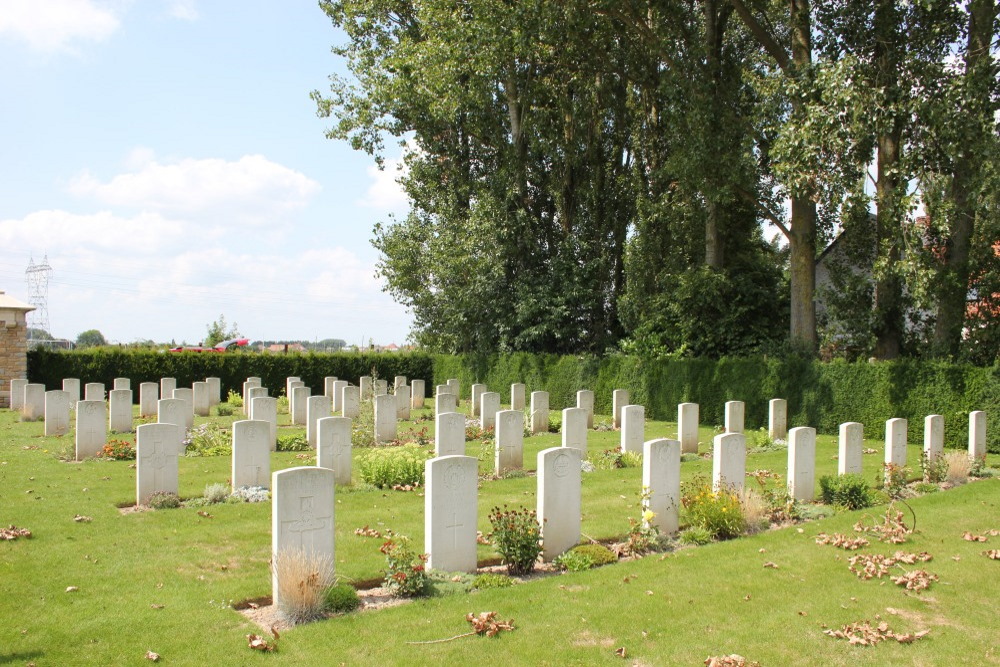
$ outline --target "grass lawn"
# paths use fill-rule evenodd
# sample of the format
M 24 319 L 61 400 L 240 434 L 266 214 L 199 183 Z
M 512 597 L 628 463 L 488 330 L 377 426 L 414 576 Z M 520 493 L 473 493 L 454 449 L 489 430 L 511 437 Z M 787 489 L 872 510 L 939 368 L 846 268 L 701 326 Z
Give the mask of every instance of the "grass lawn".
M 701 664 L 707 656 L 737 653 L 766 665 L 1000 664 L 1000 635 L 997 622 L 1000 564 L 981 552 L 1000 548 L 1000 535 L 984 543 L 963 541 L 962 532 L 1000 529 L 1000 479 L 990 479 L 910 500 L 918 530 L 903 546 L 874 542 L 860 553 L 929 552 L 935 559 L 920 565 L 941 578 L 922 593 L 907 592 L 885 579 L 862 581 L 848 570 L 849 552 L 813 542 L 818 532 L 850 533 L 859 518 L 880 516 L 883 508 L 834 514 L 828 518 L 736 540 L 661 554 L 585 572 L 548 577 L 510 588 L 439 596 L 388 609 L 342 616 L 285 631 L 276 653 L 263 654 L 247 649 L 245 635 L 260 630 L 231 608 L 232 602 L 269 595 L 270 504 L 233 504 L 122 514 L 117 507 L 135 502 L 135 471 L 127 461 L 61 462 L 55 454 L 72 444 L 72 436 L 44 438 L 41 423 L 21 423 L 13 412 L 0 409 L 0 525 L 31 529 L 33 538 L 0 542 L 0 664 L 147 664 L 146 650 L 161 654 L 163 664 L 433 664 Z M 337 488 L 337 574 L 359 583 L 382 577 L 381 540 L 354 534 L 362 525 L 409 535 L 419 549 L 423 543 L 423 497 L 417 492 L 378 490 L 360 486 Z M 597 540 L 621 539 L 628 532 L 628 518 L 639 516 L 640 468 L 595 471 L 583 474 L 583 533 Z M 912 645 L 886 642 L 874 647 L 853 646 L 822 634 L 823 628 L 881 616 L 896 632 L 932 631 Z M 501 504 L 535 506 L 534 477 L 482 481 L 479 498 L 479 530 L 489 532 L 489 509 Z M 230 457 L 180 458 L 180 495 L 199 497 L 207 484 L 228 481 Z M 405 642 L 446 638 L 468 631 L 465 615 L 491 609 L 517 627 L 495 638 L 469 637 L 438 644 L 410 645 Z M 879 453 L 864 456 L 865 477 L 874 480 L 882 467 L 882 424 L 870 426 L 866 445 Z M 836 437 L 817 438 L 817 476 L 836 473 Z M 785 475 L 786 451 L 748 454 L 747 470 L 768 469 Z M 534 471 L 538 451 L 561 444 L 558 433 L 525 439 L 525 468 Z M 316 463 L 310 453 L 273 453 L 272 470 Z M 590 453 L 617 446 L 619 432 L 590 431 Z M 699 459 L 682 463 L 683 479 L 711 475 L 711 460 Z M 676 436 L 675 423 L 647 422 L 646 439 Z M 481 442 L 468 442 L 468 455 L 481 456 L 480 472 L 492 472 L 492 458 Z M 713 430 L 702 428 L 700 452 L 709 452 Z M 422 421 L 402 428 L 433 432 L 433 421 Z M 922 425 L 910 424 L 910 443 L 919 442 Z M 481 561 L 496 557 L 490 546 L 479 546 Z M 909 462 L 918 461 L 919 445 L 910 444 Z M 285 424 L 278 435 L 302 432 Z M 614 653 L 624 646 L 626 660 Z M 212 418 L 227 425 L 233 418 Z

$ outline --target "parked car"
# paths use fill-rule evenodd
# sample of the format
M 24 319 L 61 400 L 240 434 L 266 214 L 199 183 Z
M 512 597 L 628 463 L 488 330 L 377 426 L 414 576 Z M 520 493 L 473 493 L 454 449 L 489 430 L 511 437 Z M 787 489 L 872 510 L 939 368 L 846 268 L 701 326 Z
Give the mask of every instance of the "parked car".
M 241 347 L 249 345 L 249 339 L 245 338 L 239 338 L 222 341 L 211 347 L 195 346 L 180 346 L 168 349 L 171 352 L 212 352 L 223 353 Z

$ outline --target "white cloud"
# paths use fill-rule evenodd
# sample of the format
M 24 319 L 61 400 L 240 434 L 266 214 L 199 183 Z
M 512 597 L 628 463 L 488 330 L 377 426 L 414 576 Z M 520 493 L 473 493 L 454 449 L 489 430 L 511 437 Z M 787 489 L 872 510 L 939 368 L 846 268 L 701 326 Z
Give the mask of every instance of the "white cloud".
M 366 172 L 372 181 L 367 190 L 364 198 L 357 201 L 359 206 L 387 211 L 405 210 L 408 205 L 408 199 L 404 190 L 397 180 L 408 171 L 402 159 L 386 159 L 384 163 L 385 168 L 380 170 L 377 166 L 369 166 Z
M 107 38 L 119 28 L 120 22 L 114 12 L 90 0 L 4 0 L 0 5 L 0 34 L 11 34 L 25 42 L 34 50 L 45 52 L 73 51 L 73 43 L 80 41 L 98 42 Z
M 193 216 L 223 223 L 262 225 L 279 223 L 293 211 L 303 208 L 320 189 L 319 184 L 302 173 L 271 161 L 260 155 L 247 155 L 236 161 L 217 159 L 186 159 L 166 164 L 156 161 L 146 149 L 135 149 L 126 160 L 133 170 L 116 176 L 103 183 L 88 172 L 81 173 L 70 183 L 70 191 L 78 195 L 91 197 L 104 204 Z
M 171 17 L 188 21 L 194 21 L 198 19 L 200 15 L 196 5 L 195 0 L 171 0 L 168 4 L 168 13 Z
M 183 221 L 167 219 L 156 213 L 144 212 L 128 219 L 107 211 L 90 214 L 78 214 L 60 210 L 40 210 L 21 218 L 0 220 L 0 247 L 11 248 L 30 248 L 40 245 L 48 252 L 88 248 L 112 253 L 117 252 L 126 253 L 130 256 L 158 252 L 180 244 L 191 234 L 191 225 Z

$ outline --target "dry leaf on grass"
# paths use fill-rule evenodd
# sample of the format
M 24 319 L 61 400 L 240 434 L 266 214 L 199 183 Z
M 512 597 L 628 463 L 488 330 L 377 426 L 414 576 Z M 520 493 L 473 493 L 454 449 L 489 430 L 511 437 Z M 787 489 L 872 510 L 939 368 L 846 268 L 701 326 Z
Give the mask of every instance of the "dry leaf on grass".
M 270 642 L 262 636 L 255 634 L 250 634 L 246 635 L 249 648 L 263 652 L 273 652 L 277 650 L 277 645 L 280 635 L 275 626 L 271 626 L 270 631 L 273 637 L 274 641 Z
M 703 663 L 709 667 L 759 667 L 759 663 L 755 661 L 751 661 L 741 655 L 735 654 L 731 654 L 726 656 L 709 656 Z
M 502 631 L 512 631 L 515 627 L 512 619 L 508 621 L 501 621 L 496 619 L 497 611 L 481 612 L 477 617 L 471 613 L 467 614 L 466 619 L 472 626 L 475 633 L 481 635 L 492 637 L 498 634 Z
M 994 550 L 989 550 L 982 552 L 986 557 L 995 560 L 1000 560 L 1000 549 L 992 549 Z
M 892 577 L 891 581 L 896 584 L 904 587 L 908 590 L 918 591 L 927 589 L 932 582 L 938 581 L 938 576 L 921 569 L 921 570 L 906 571 L 903 575 Z
M 159 661 L 160 655 L 148 649 L 144 657 L 148 660 L 155 662 Z
M 867 532 L 876 535 L 880 541 L 895 544 L 899 544 L 906 541 L 911 530 L 907 527 L 904 521 L 904 513 L 890 505 L 886 510 L 883 522 L 877 522 L 870 526 L 866 526 L 863 520 L 857 522 L 854 526 L 855 532 Z
M 476 540 L 477 544 L 482 545 L 490 545 L 491 543 L 487 537 L 480 531 L 477 531 L 477 535 Z
M 76 586 L 68 586 L 65 590 L 65 592 L 70 593 L 79 591 L 79 588 Z
M 615 655 L 623 659 L 627 657 L 627 652 L 625 647 L 621 647 L 615 650 Z
M 10 525 L 6 528 L 0 528 L 0 539 L 5 540 L 14 540 L 22 537 L 25 538 L 31 538 L 32 534 L 30 530 L 17 527 L 13 525 Z
M 773 562 L 768 561 L 763 564 L 764 569 L 765 568 L 774 569 L 779 569 L 779 566 Z
M 984 535 L 976 535 L 969 531 L 964 531 L 962 538 L 967 541 L 978 542 L 986 542 L 988 538 Z
M 210 518 L 208 519 L 214 518 L 214 516 L 208 512 L 204 511 L 199 511 L 198 510 L 197 515 L 202 517 L 205 518 Z
M 933 559 L 932 555 L 926 552 L 915 553 L 911 553 L 900 551 L 896 551 L 892 558 L 898 563 L 902 563 L 911 565 L 917 562 L 928 562 Z
M 850 538 L 837 532 L 830 536 L 825 533 L 820 533 L 815 539 L 816 544 L 829 544 L 847 550 L 856 550 L 863 547 L 869 546 L 870 542 L 865 537 Z
M 359 536 L 366 537 L 379 538 L 383 537 L 382 533 L 375 529 L 371 528 L 366 524 L 363 528 L 358 528 L 354 530 L 354 534 Z
M 88 523 L 92 521 L 92 517 L 77 514 L 74 517 L 74 522 L 83 523 Z
M 914 633 L 896 633 L 891 631 L 887 623 L 883 621 L 873 627 L 869 621 L 865 620 L 843 626 L 838 630 L 823 630 L 824 634 L 839 639 L 846 639 L 851 645 L 871 646 L 890 639 L 902 643 L 910 643 L 927 635 L 931 631 L 925 630 Z

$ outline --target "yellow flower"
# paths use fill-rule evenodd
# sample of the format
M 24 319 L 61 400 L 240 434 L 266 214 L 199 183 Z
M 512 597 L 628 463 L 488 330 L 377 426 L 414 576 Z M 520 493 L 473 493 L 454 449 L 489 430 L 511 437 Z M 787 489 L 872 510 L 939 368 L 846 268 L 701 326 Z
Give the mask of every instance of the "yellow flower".
M 644 511 L 642 516 L 644 521 L 648 523 L 652 521 L 656 517 L 656 513 L 648 509 Z
M 727 512 L 727 508 L 726 507 L 722 507 L 721 510 L 723 512 Z

